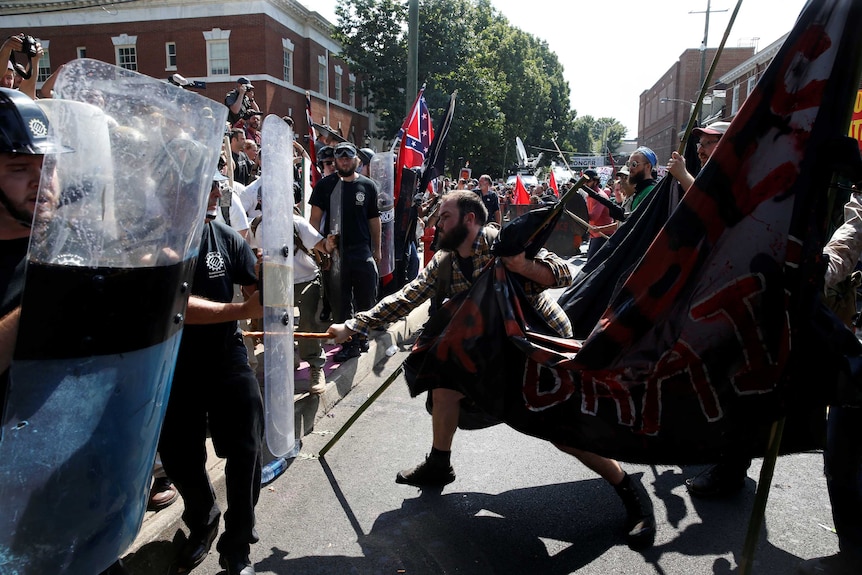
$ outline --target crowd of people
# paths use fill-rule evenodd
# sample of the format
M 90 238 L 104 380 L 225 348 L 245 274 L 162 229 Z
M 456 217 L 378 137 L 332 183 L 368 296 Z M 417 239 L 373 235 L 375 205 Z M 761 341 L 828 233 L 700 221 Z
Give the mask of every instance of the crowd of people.
M 150 494 L 151 509 L 162 509 L 181 496 L 185 504 L 183 517 L 189 532 L 178 550 L 176 564 L 181 571 L 191 571 L 204 560 L 218 537 L 221 515 L 205 466 L 207 430 L 211 435 L 217 454 L 226 459 L 227 499 L 223 533 L 216 546 L 228 575 L 254 575 L 249 546 L 260 539 L 254 524 L 260 486 L 264 411 L 255 370 L 255 337 L 242 334 L 240 326 L 263 316 L 257 288 L 261 230 L 268 215 L 261 196 L 261 112 L 250 79 L 241 76 L 223 101 L 228 110 L 225 143 L 210 188 L 201 251 L 197 261 L 173 383 L 159 445 L 160 462 Z M 490 247 L 514 202 L 515 187 L 484 174 L 477 178 L 438 178 L 430 189 L 418 191 L 420 227 L 432 241 L 426 247 L 426 265 L 395 293 L 381 299 L 379 268 L 383 251 L 377 183 L 362 172 L 374 152 L 318 131 L 319 140 L 311 143 L 318 165 L 309 165 L 310 152 L 296 141 L 290 159 L 298 182 L 309 176 L 303 170 L 318 169 L 321 175 L 307 200 L 311 208 L 308 221 L 295 211 L 295 298 L 301 331 L 327 331 L 341 346 L 334 359 L 344 363 L 368 350 L 370 331 L 400 319 L 428 299 L 451 297 L 468 289 L 491 257 Z M 0 94 L 0 133 L 0 231 L 4 242 L 1 393 L 5 385 L 12 354 L 23 266 L 43 160 L 48 153 L 44 134 L 31 133 L 20 121 L 24 113 L 44 116 L 36 103 L 35 81 L 21 79 L 10 63 L 3 78 Z M 860 434 L 858 408 L 840 406 L 830 412 L 830 441 L 826 465 L 841 553 L 806 564 L 807 573 L 856 573 L 862 564 L 858 518 L 862 508 L 858 443 L 847 442 L 848 433 Z M 588 207 L 588 260 L 599 256 L 601 246 L 655 189 L 659 160 L 651 149 L 641 146 L 604 182 L 596 170 L 585 170 L 586 186 L 578 191 Z M 450 457 L 462 397 L 457 385 L 441 383 L 429 393 L 433 397 L 431 450 L 423 462 L 397 473 L 395 482 L 420 487 L 442 487 L 456 480 Z M 652 544 L 657 527 L 650 496 L 637 477 L 628 475 L 616 461 L 587 452 L 558 445 L 607 481 L 617 492 L 626 511 L 625 535 L 635 549 Z M 547 297 L 547 289 L 567 286 L 573 280 L 566 261 L 544 249 L 531 259 L 522 254 L 502 259 L 509 271 L 523 277 L 530 300 L 562 337 L 572 337 L 571 326 L 558 304 Z M 750 460 L 727 459 L 686 483 L 692 495 L 710 497 L 725 495 L 741 488 Z M 300 340 L 296 359 L 308 362 L 310 378 L 296 387 L 299 393 L 322 394 L 326 389 L 324 351 L 318 339 Z M 862 249 L 858 201 L 853 197 L 849 248 L 827 252 L 850 273 Z M 728 127 L 725 122 L 695 130 L 704 165 Z M 529 186 L 530 205 L 552 205 L 574 182 L 564 182 L 558 192 L 548 181 Z M 666 167 L 686 190 L 695 179 L 682 157 L 674 153 Z M 0 62 L 21 49 L 22 37 L 14 36 L 0 45 Z M 291 192 L 298 207 L 304 202 L 298 183 Z M 41 96 L 50 97 L 51 81 L 41 88 Z M 123 573 L 120 561 L 105 573 Z M 442 269 L 449 280 L 441 284 Z

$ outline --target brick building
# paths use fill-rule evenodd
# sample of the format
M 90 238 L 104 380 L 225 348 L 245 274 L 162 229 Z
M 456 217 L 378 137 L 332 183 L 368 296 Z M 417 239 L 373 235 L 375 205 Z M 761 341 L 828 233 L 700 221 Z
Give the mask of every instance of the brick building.
M 341 48 L 331 39 L 331 23 L 294 0 L 140 0 L 96 8 L 92 0 L 68 0 L 63 11 L 45 11 L 52 3 L 37 2 L 0 5 L 0 38 L 25 31 L 40 40 L 46 53 L 39 66 L 39 84 L 61 65 L 76 58 L 85 57 L 112 63 L 153 77 L 166 79 L 174 73 L 207 84 L 201 93 L 221 103 L 240 75 L 248 77 L 255 86 L 255 97 L 262 111 L 278 115 L 292 115 L 298 134 L 306 134 L 305 93 L 311 94 L 312 121 L 330 125 L 346 139 L 365 146 L 374 128 L 372 116 L 364 111 L 361 80 L 351 73 L 348 65 L 335 56 Z M 30 4 L 29 13 L 24 15 L 21 6 Z
M 640 98 L 638 130 L 638 143 L 649 147 L 655 151 L 660 163 L 664 164 L 669 159 L 671 152 L 678 147 L 680 131 L 685 128 L 691 114 L 691 104 L 699 95 L 701 84 L 702 55 L 699 49 L 689 49 L 684 51 L 677 62 L 667 70 L 651 88 L 641 93 Z M 755 51 L 754 47 L 729 48 L 725 47 L 723 51 L 713 78 L 719 78 L 752 57 Z M 723 114 L 724 98 L 721 91 L 724 85 L 714 84 L 708 95 L 701 117 L 719 117 Z M 706 71 L 715 56 L 716 48 L 706 49 Z

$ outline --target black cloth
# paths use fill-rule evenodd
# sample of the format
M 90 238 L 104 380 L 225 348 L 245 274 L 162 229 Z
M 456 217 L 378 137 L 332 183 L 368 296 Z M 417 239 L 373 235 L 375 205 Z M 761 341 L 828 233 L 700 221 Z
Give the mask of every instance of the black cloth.
M 496 220 L 495 215 L 499 210 L 499 199 L 496 193 L 493 192 L 483 195 L 480 190 L 474 190 L 482 199 L 488 213 L 488 218 L 485 224 Z
M 190 530 L 199 533 L 220 514 L 206 468 L 206 434 L 209 429 L 217 455 L 226 459 L 227 509 L 225 516 L 225 531 L 216 548 L 223 554 L 248 554 L 250 544 L 256 542 L 254 510 L 259 495 L 264 412 L 257 378 L 248 364 L 247 354 L 236 320 L 217 324 L 186 325 L 183 332 L 166 415 L 160 439 L 159 450 L 165 470 L 183 497 L 185 505 L 183 518 Z M 255 285 L 255 257 L 250 247 L 237 233 L 221 223 L 213 221 L 206 224 L 192 286 L 192 294 L 214 301 L 229 302 L 233 301 L 234 284 Z
M 29 238 L 2 241 L 2 250 L 0 250 L 0 292 L 2 296 L 0 300 L 0 318 L 4 317 L 20 305 L 21 297 L 23 292 L 27 249 L 29 244 Z M 8 386 L 8 369 L 0 375 L 0 417 L 3 416 Z
M 337 183 L 341 180 L 342 214 L 342 225 L 341 244 L 345 261 L 363 262 L 373 255 L 371 235 L 368 219 L 379 218 L 377 198 L 378 190 L 375 181 L 358 174 L 355 180 L 348 182 L 335 178 L 324 178 L 317 184 L 312 192 L 309 202 L 312 206 L 316 206 L 325 212 L 329 212 L 330 198 Z M 323 235 L 329 234 L 329 221 L 325 216 Z
M 250 159 L 244 152 L 241 151 L 237 153 L 232 152 L 232 155 L 235 166 L 234 171 L 234 180 L 246 186 L 250 184 L 253 180 L 254 167 L 253 163 Z

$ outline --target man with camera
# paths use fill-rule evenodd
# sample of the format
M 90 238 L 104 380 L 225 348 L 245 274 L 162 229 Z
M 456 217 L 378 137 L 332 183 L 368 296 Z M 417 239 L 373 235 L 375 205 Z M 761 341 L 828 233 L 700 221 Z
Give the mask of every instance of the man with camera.
M 240 77 L 237 81 L 237 87 L 226 94 L 224 104 L 229 108 L 228 121 L 233 125 L 241 119 L 248 119 L 255 113 L 260 114 L 260 110 L 254 98 L 254 87 L 247 77 Z

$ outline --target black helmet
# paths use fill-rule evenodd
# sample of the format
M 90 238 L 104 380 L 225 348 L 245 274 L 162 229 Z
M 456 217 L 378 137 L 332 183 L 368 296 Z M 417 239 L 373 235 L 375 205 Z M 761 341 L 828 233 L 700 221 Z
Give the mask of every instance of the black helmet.
M 33 155 L 41 155 L 69 151 L 65 147 L 53 145 L 48 139 L 48 120 L 42 108 L 28 96 L 16 90 L 0 88 L 0 152 Z
M 374 156 L 375 152 L 372 148 L 365 147 L 358 150 L 358 154 L 363 165 L 370 165 L 370 162 Z

